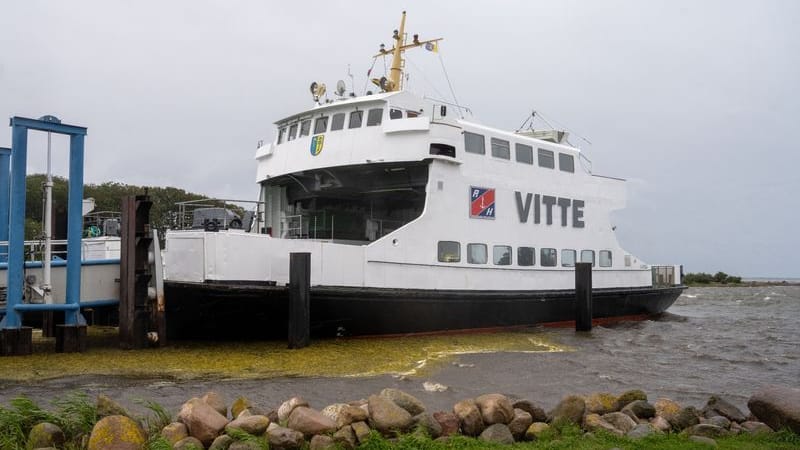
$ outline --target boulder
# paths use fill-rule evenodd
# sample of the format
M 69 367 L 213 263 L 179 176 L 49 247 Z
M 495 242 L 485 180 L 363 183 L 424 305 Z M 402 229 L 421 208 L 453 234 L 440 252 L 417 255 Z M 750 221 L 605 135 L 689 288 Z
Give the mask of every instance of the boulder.
M 541 435 L 549 429 L 549 424 L 542 422 L 534 422 L 528 429 L 525 434 L 525 438 L 528 440 L 535 440 L 539 439 Z
M 422 413 L 412 417 L 412 428 L 416 428 L 421 430 L 432 439 L 435 439 L 442 435 L 442 426 L 435 420 L 431 414 L 426 413 Z
M 755 417 L 760 421 L 766 424 L 774 430 L 779 430 L 783 428 L 788 428 L 797 434 L 800 434 L 800 389 L 791 388 L 783 386 L 766 386 L 752 395 L 748 402 L 748 407 Z
M 37 448 L 54 447 L 61 448 L 65 442 L 65 436 L 63 431 L 57 425 L 47 422 L 42 422 L 32 427 L 29 433 L 28 440 L 28 448 Z
M 440 426 L 441 428 L 441 436 L 449 436 L 453 435 L 458 434 L 460 426 L 460 422 L 458 417 L 454 414 L 449 412 L 440 411 L 433 413 L 433 417 Z
M 369 420 L 371 426 L 380 432 L 386 435 L 397 432 L 404 432 L 412 425 L 412 417 L 410 413 L 385 396 L 373 395 L 368 398 L 368 408 L 370 413 Z
M 603 431 L 612 434 L 619 436 L 622 436 L 624 433 L 620 430 L 616 428 L 611 424 L 603 419 L 600 415 L 594 413 L 590 413 L 585 416 L 583 423 L 583 428 L 591 432 Z
M 671 424 L 664 418 L 660 416 L 656 416 L 650 419 L 650 424 L 654 426 L 658 430 L 664 432 L 671 430 Z
M 507 425 L 500 423 L 494 423 L 486 428 L 478 437 L 479 440 L 493 443 L 509 445 L 514 443 L 514 438 Z
M 624 413 L 618 412 L 613 412 L 601 416 L 604 420 L 613 426 L 624 434 L 626 434 L 634 428 L 638 423 Z
M 717 446 L 717 442 L 713 439 L 708 437 L 696 435 L 692 435 L 687 439 L 692 442 L 704 444 L 714 448 L 718 447 Z
M 693 436 L 702 436 L 712 438 L 717 438 L 729 435 L 730 433 L 723 428 L 713 425 L 705 423 L 707 424 L 700 424 L 694 425 L 690 427 L 685 430 L 686 434 Z
M 453 412 L 458 419 L 462 433 L 468 436 L 477 436 L 486 428 L 482 418 L 480 411 L 474 400 L 469 399 L 467 400 L 463 400 L 455 404 L 453 408 Z
M 159 434 L 172 445 L 185 438 L 188 437 L 188 430 L 185 424 L 180 422 L 173 422 L 164 427 Z
M 638 424 L 626 433 L 626 437 L 636 440 L 637 439 L 641 439 L 646 437 L 660 432 L 653 425 L 646 423 Z
M 680 409 L 679 411 L 670 422 L 675 430 L 680 431 L 698 424 L 700 423 L 700 413 L 694 406 L 689 406 Z
M 413 416 L 420 414 L 426 410 L 425 405 L 419 400 L 413 396 L 398 389 L 389 388 L 381 390 L 380 395 L 389 399 L 408 412 Z
M 534 422 L 547 422 L 547 416 L 545 411 L 533 402 L 529 400 L 519 400 L 515 402 L 511 405 L 515 408 L 521 409 L 527 412 L 531 415 Z
M 278 413 L 279 422 L 283 423 L 288 419 L 294 409 L 299 406 L 309 407 L 309 403 L 301 397 L 294 397 L 282 403 L 278 409 L 277 413 Z
M 593 413 L 601 415 L 607 414 L 611 412 L 620 411 L 617 407 L 617 397 L 609 393 L 593 393 L 585 398 L 587 413 Z
M 191 436 L 187 436 L 173 444 L 173 450 L 198 450 L 206 448 L 201 444 L 203 443 L 196 438 Z
M 653 417 L 657 414 L 654 406 L 645 400 L 636 400 L 631 402 L 622 408 L 621 412 L 632 417 L 634 420 L 641 419 L 648 419 Z
M 533 422 L 531 414 L 519 408 L 514 408 L 514 417 L 508 425 L 509 429 L 516 440 L 520 440 L 524 437 L 525 433 Z
M 184 404 L 178 414 L 178 420 L 186 425 L 189 435 L 197 438 L 206 446 L 210 445 L 213 441 L 221 432 L 228 423 L 227 418 L 223 416 L 213 408 L 198 398 L 193 398 Z
M 315 435 L 311 440 L 309 446 L 309 450 L 336 450 L 337 446 L 332 437 L 325 435 Z
M 706 419 L 705 423 L 707 423 L 721 427 L 726 429 L 730 428 L 732 422 L 727 418 L 723 416 L 713 416 Z
M 482 419 L 485 425 L 491 425 L 499 423 L 506 424 L 510 423 L 514 417 L 514 409 L 512 403 L 505 395 L 499 394 L 486 394 L 480 396 L 475 399 L 475 403 L 480 411 Z
M 549 414 L 552 423 L 567 421 L 576 424 L 581 424 L 586 411 L 586 407 L 584 399 L 582 397 L 575 395 L 570 395 L 561 400 L 558 404 Z
M 210 391 L 201 397 L 201 400 L 213 408 L 223 416 L 227 418 L 228 409 L 226 404 L 222 395 L 214 391 Z
M 741 428 L 744 432 L 753 434 L 764 433 L 771 433 L 774 431 L 769 426 L 762 422 L 749 421 L 741 422 Z
M 365 421 L 361 421 L 359 422 L 355 422 L 351 424 L 351 426 L 356 436 L 357 441 L 360 443 L 364 443 L 371 431 L 371 430 Z
M 352 449 L 356 448 L 357 444 L 357 438 L 353 429 L 350 425 L 348 425 L 341 428 L 333 434 L 333 438 L 335 442 L 341 447 L 345 449 Z
M 232 417 L 237 418 L 243 410 L 250 408 L 252 405 L 250 401 L 246 397 L 240 396 L 234 400 L 234 401 L 231 405 L 230 411 Z
M 341 403 L 330 405 L 322 410 L 321 413 L 335 422 L 338 429 L 354 422 L 365 421 L 368 419 L 368 415 L 366 411 L 359 407 Z
M 147 440 L 144 432 L 138 423 L 126 416 L 118 415 L 112 415 L 101 419 L 94 426 L 91 433 L 88 444 L 88 450 L 142 450 Z
M 114 400 L 104 394 L 98 394 L 96 401 L 97 416 L 100 418 L 114 415 L 131 416 L 126 409 Z
M 246 441 L 235 441 L 230 445 L 229 450 L 263 450 L 262 443 L 254 440 L 248 440 Z
M 227 435 L 221 435 L 216 438 L 208 448 L 208 450 L 228 450 L 231 445 L 234 441 L 234 439 Z
M 297 406 L 292 410 L 287 422 L 287 426 L 292 429 L 300 432 L 308 438 L 316 434 L 325 434 L 336 430 L 336 424 L 330 419 L 319 412 L 305 406 Z
M 276 425 L 268 430 L 266 434 L 270 449 L 297 449 L 302 448 L 305 443 L 304 435 L 300 432 L 292 429 Z
M 711 416 L 721 416 L 725 417 L 731 421 L 738 422 L 740 423 L 745 421 L 746 417 L 741 410 L 726 400 L 718 396 L 714 395 L 709 398 L 702 412 L 708 417 Z
M 644 391 L 636 389 L 637 390 L 629 390 L 624 392 L 617 398 L 615 406 L 615 411 L 620 411 L 624 407 L 630 403 L 638 400 L 647 401 L 648 399 L 646 394 Z
M 262 435 L 266 430 L 270 423 L 269 419 L 265 416 L 261 415 L 254 415 L 243 417 L 240 416 L 238 419 L 232 421 L 225 426 L 226 433 L 233 429 L 237 429 L 252 435 Z
M 681 406 L 677 403 L 667 398 L 659 398 L 654 404 L 656 415 L 662 417 L 672 424 L 678 414 L 681 410 Z

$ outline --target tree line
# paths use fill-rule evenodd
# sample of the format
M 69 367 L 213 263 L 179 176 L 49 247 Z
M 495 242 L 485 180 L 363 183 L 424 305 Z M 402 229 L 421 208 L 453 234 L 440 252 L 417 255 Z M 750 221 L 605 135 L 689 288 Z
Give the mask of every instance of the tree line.
M 742 282 L 742 278 L 738 276 L 732 276 L 720 271 L 715 274 L 710 274 L 701 272 L 699 273 L 688 273 L 684 275 L 683 280 L 684 284 L 708 284 L 712 283 L 729 284 L 739 284 Z

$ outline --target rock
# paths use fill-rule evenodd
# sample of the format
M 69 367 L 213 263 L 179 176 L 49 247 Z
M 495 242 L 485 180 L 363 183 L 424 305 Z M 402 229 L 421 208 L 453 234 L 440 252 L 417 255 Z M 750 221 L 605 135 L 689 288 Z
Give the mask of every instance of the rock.
M 741 429 L 745 432 L 752 434 L 765 433 L 771 433 L 774 431 L 769 426 L 762 422 L 749 421 L 741 422 Z
M 42 422 L 32 427 L 29 433 L 28 440 L 28 448 L 36 448 L 55 447 L 59 448 L 63 446 L 65 442 L 65 436 L 63 431 L 57 425 L 47 422 Z
M 525 434 L 525 438 L 529 440 L 535 440 L 539 439 L 541 435 L 549 429 L 549 424 L 542 422 L 534 422 L 528 429 Z
M 262 450 L 261 442 L 248 440 L 246 441 L 235 441 L 230 445 L 229 450 Z
M 626 433 L 626 437 L 633 439 L 640 439 L 654 434 L 659 432 L 653 425 L 646 423 L 644 424 L 638 424 Z
M 337 446 L 334 441 L 332 437 L 325 435 L 316 435 L 310 440 L 309 450 L 336 450 Z
M 599 414 L 591 413 L 586 415 L 584 419 L 583 424 L 584 429 L 594 432 L 602 430 L 602 431 L 619 436 L 622 436 L 624 433 L 620 430 L 616 428 L 611 424 L 603 419 Z
M 173 444 L 173 450 L 201 450 L 205 448 L 200 440 L 196 438 L 191 436 L 187 436 Z
M 359 422 L 355 422 L 351 424 L 351 426 L 356 436 L 357 441 L 360 443 L 364 443 L 371 431 L 371 430 L 365 421 L 361 421 Z
M 248 408 L 252 406 L 251 402 L 245 397 L 241 396 L 236 398 L 232 404 L 230 410 L 232 418 L 233 417 L 237 419 L 241 412 Z
M 231 445 L 234 441 L 234 439 L 227 435 L 221 435 L 216 438 L 208 448 L 208 450 L 228 450 Z
M 294 397 L 282 403 L 278 409 L 278 414 L 279 422 L 283 423 L 288 419 L 294 409 L 299 406 L 309 407 L 308 402 L 301 397 Z
M 656 411 L 656 415 L 662 417 L 672 424 L 675 419 L 680 411 L 681 411 L 681 407 L 678 403 L 666 398 L 660 398 L 654 403 L 654 407 Z
M 449 436 L 453 435 L 458 434 L 460 426 L 460 422 L 458 417 L 454 414 L 449 412 L 440 411 L 433 413 L 433 417 L 441 427 L 441 436 Z
M 346 449 L 354 449 L 357 445 L 357 438 L 353 429 L 350 425 L 341 428 L 333 434 L 333 438 L 336 443 L 342 447 Z
M 615 406 L 615 411 L 619 411 L 631 402 L 639 400 L 646 401 L 648 400 L 647 396 L 645 392 L 637 389 L 638 390 L 631 390 L 623 392 L 617 399 Z
M 255 415 L 243 417 L 240 414 L 240 418 L 230 422 L 225 427 L 226 432 L 232 429 L 237 429 L 252 435 L 262 435 L 266 430 L 270 423 L 269 419 L 265 416 L 261 415 Z
M 408 412 L 413 416 L 420 414 L 426 410 L 425 405 L 419 400 L 413 396 L 398 389 L 390 388 L 386 388 L 381 391 L 380 395 L 389 399 Z
M 586 410 L 585 400 L 581 397 L 576 395 L 570 395 L 561 400 L 559 403 L 549 414 L 552 423 L 567 421 L 576 424 L 581 424 Z
M 704 444 L 716 448 L 717 446 L 717 442 L 713 439 L 708 437 L 702 436 L 693 435 L 688 437 L 688 439 L 693 442 Z
M 703 409 L 704 412 L 712 412 L 716 415 L 725 417 L 731 421 L 739 422 L 740 423 L 746 421 L 746 416 L 734 405 L 718 396 L 715 395 L 710 397 L 706 405 Z
M 630 418 L 637 419 L 648 419 L 653 417 L 657 414 L 654 406 L 648 402 L 643 400 L 636 400 L 631 402 L 622 408 L 621 412 L 629 416 L 634 415 Z
M 638 423 L 624 413 L 618 412 L 612 412 L 602 416 L 602 419 L 609 423 L 624 434 L 626 434 L 634 428 Z
M 475 403 L 478 407 L 484 424 L 488 426 L 498 423 L 507 424 L 513 420 L 514 416 L 514 409 L 512 403 L 505 395 L 499 394 L 485 394 L 475 398 Z
M 728 429 L 731 425 L 731 421 L 727 418 L 723 416 L 714 416 L 707 419 L 706 422 L 707 423 L 718 426 L 722 428 Z
M 173 422 L 164 427 L 159 434 L 172 445 L 185 438 L 188 437 L 188 430 L 185 424 L 178 422 Z
M 690 427 L 685 430 L 686 434 L 693 436 L 702 436 L 712 438 L 716 438 L 725 436 L 730 435 L 728 431 L 720 427 L 705 423 L 707 424 L 700 424 L 694 425 Z
M 412 427 L 424 431 L 431 439 L 435 439 L 442 435 L 442 427 L 437 420 L 435 420 L 431 414 L 426 413 L 422 413 L 412 417 Z
M 748 402 L 748 407 L 755 417 L 760 421 L 766 424 L 774 430 L 779 430 L 783 428 L 788 428 L 797 434 L 800 434 L 800 389 L 791 388 L 783 386 L 766 386 L 752 395 Z
M 485 428 L 481 413 L 474 400 L 470 399 L 466 400 L 463 400 L 455 404 L 453 410 L 456 417 L 458 417 L 462 433 L 468 436 L 478 436 Z
M 427 381 L 423 383 L 423 389 L 428 392 L 443 392 L 448 390 L 449 388 L 448 386 L 438 383 Z
M 130 417 L 130 415 L 124 407 L 104 394 L 98 394 L 96 401 L 97 416 L 100 418 L 115 415 L 120 415 Z
M 741 426 L 741 425 L 736 422 L 731 422 L 731 425 L 729 429 L 732 435 L 737 435 L 746 432 Z
M 228 410 L 227 406 L 222 395 L 214 391 L 210 391 L 201 397 L 201 400 L 213 408 L 223 416 L 227 418 Z
M 365 421 L 368 419 L 368 415 L 366 411 L 359 407 L 341 403 L 330 405 L 322 410 L 321 413 L 335 422 L 338 429 L 354 422 Z
M 342 410 L 351 405 L 344 403 L 334 403 L 323 408 L 320 412 L 321 414 L 330 419 L 335 423 L 336 423 L 339 428 L 345 425 L 349 425 L 349 423 L 343 424 L 339 424 L 338 420 Z
M 609 393 L 593 393 L 585 398 L 586 406 L 586 412 L 602 415 L 619 410 L 617 407 L 617 397 Z
M 310 437 L 316 434 L 325 434 L 336 430 L 336 424 L 330 419 L 319 412 L 305 406 L 296 406 L 292 411 L 288 418 L 287 425 L 290 428 L 303 433 L 306 437 Z
M 412 416 L 408 412 L 386 397 L 375 395 L 368 397 L 368 408 L 370 413 L 369 422 L 371 426 L 380 432 L 386 435 L 397 432 L 404 432 L 411 426 L 412 420 Z
M 521 440 L 525 435 L 525 433 L 533 422 L 531 414 L 519 408 L 514 408 L 514 417 L 508 425 L 509 429 L 516 440 Z
M 694 406 L 687 406 L 689 407 L 682 408 L 674 417 L 670 422 L 675 430 L 680 431 L 698 424 L 700 423 L 700 413 Z
M 654 426 L 658 430 L 664 432 L 671 430 L 671 424 L 664 418 L 660 416 L 655 416 L 650 420 L 650 424 Z
M 507 425 L 500 423 L 494 423 L 486 428 L 478 437 L 479 440 L 493 443 L 509 445 L 514 443 L 514 438 Z
M 270 449 L 299 449 L 304 445 L 305 441 L 303 433 L 292 429 L 280 426 L 276 426 L 269 429 L 266 434 L 267 439 L 269 443 Z
M 534 422 L 547 422 L 547 417 L 546 412 L 531 401 L 529 400 L 519 400 L 514 402 L 512 406 L 527 412 L 531 415 Z
M 265 415 L 269 418 L 271 423 L 277 423 L 279 422 L 279 418 L 276 410 L 269 410 Z
M 139 450 L 143 449 L 146 442 L 146 437 L 144 432 L 137 422 L 126 416 L 118 415 L 112 415 L 101 419 L 94 426 L 91 433 L 88 444 L 88 450 Z
M 228 423 L 227 418 L 223 416 L 213 408 L 198 398 L 193 398 L 184 404 L 178 414 L 178 420 L 185 424 L 187 427 L 189 435 L 198 439 L 206 446 L 210 445 Z

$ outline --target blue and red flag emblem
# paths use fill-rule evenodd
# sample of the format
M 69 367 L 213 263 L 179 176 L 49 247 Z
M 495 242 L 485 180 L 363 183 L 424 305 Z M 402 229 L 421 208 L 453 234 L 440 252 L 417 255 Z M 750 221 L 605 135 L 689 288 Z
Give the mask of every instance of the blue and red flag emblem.
M 495 189 L 471 186 L 470 189 L 470 218 L 495 218 Z

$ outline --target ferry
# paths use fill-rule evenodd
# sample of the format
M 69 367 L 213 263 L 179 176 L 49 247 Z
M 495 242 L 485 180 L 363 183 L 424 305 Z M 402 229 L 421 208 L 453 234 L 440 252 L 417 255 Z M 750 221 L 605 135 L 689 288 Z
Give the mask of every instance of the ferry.
M 683 291 L 680 265 L 651 266 L 620 246 L 609 214 L 626 206 L 625 180 L 593 173 L 580 149 L 567 143 L 567 132 L 551 130 L 504 131 L 466 119 L 459 105 L 416 95 L 404 89 L 405 52 L 415 49 L 437 51 L 441 39 L 422 40 L 405 32 L 405 11 L 390 49 L 382 45 L 377 56 L 392 60 L 387 75 L 373 80 L 376 92 L 349 93 L 341 80 L 330 99 L 323 83 L 311 84 L 313 106 L 275 121 L 275 139 L 258 147 L 255 156 L 259 199 L 247 222 L 228 220 L 226 215 L 166 233 L 165 278 L 168 323 L 181 334 L 228 322 L 235 328 L 251 319 L 254 332 L 286 333 L 290 253 L 301 252 L 311 254 L 310 316 L 312 329 L 316 335 L 364 335 L 418 333 L 519 326 L 575 320 L 575 263 L 592 263 L 594 318 L 644 317 L 664 312 Z

